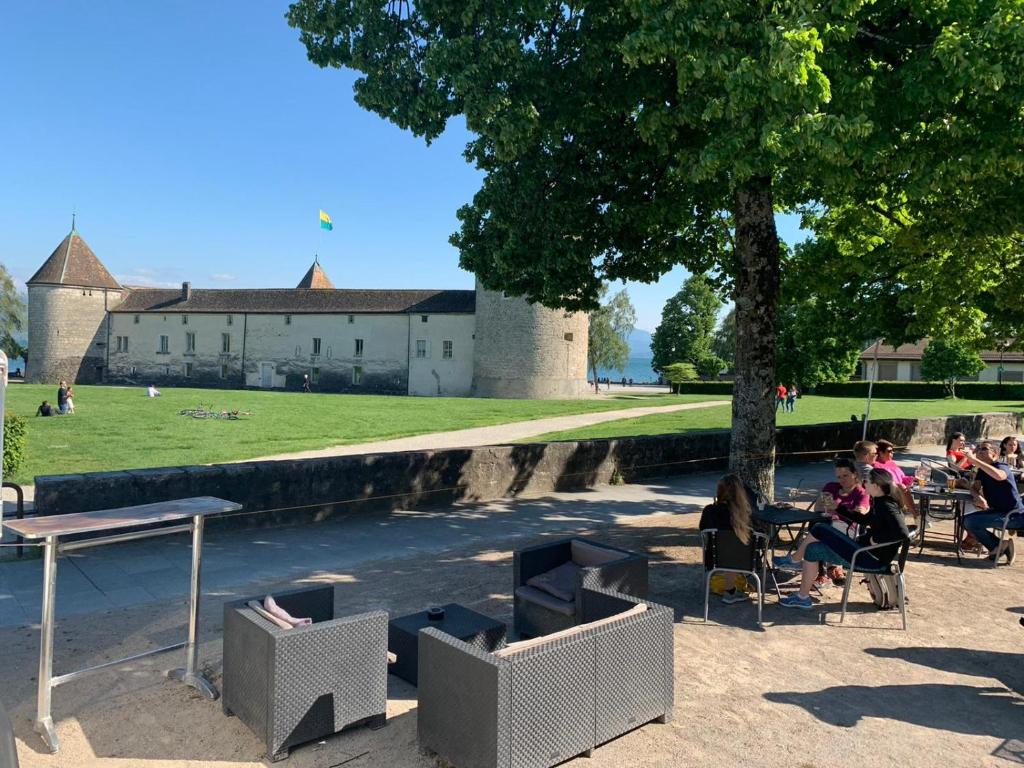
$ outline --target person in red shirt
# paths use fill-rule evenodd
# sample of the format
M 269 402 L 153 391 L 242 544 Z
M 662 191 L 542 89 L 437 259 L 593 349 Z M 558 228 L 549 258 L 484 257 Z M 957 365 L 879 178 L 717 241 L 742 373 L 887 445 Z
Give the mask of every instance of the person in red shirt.
M 947 441 L 946 452 L 947 461 L 950 465 L 959 469 L 971 469 L 971 464 L 966 458 L 965 450 L 966 446 L 966 439 L 964 433 L 960 432 L 954 432 Z
M 784 407 L 787 395 L 787 387 L 783 384 L 779 384 L 776 389 L 776 411 L 778 411 L 780 407 Z

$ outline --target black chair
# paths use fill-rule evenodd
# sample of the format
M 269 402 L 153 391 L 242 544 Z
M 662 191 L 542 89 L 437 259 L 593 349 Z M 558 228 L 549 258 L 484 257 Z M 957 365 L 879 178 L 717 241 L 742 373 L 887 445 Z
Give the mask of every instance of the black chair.
M 18 768 L 19 764 L 14 735 L 12 726 L 9 717 L 0 702 L 0 768 Z
M 995 528 L 999 533 L 1000 541 L 996 551 L 1000 552 L 1010 531 L 1020 532 L 1024 530 L 1024 508 L 1018 508 L 1007 513 L 1004 517 L 1002 524 L 1000 528 Z M 993 567 L 998 567 L 1000 557 L 993 558 Z M 1016 515 L 1016 519 L 1010 519 Z
M 704 623 L 708 620 L 711 578 L 716 572 L 741 574 L 753 576 L 757 588 L 758 604 L 757 624 L 761 626 L 767 570 L 766 558 L 767 538 L 763 533 L 753 531 L 750 543 L 744 544 L 732 529 L 705 529 L 701 531 L 705 573 Z
M 853 581 L 853 574 L 858 573 L 864 574 L 891 575 L 896 578 L 898 606 L 901 613 L 903 630 L 906 631 L 908 624 L 906 608 L 906 587 L 904 575 L 907 556 L 911 541 L 908 537 L 906 541 L 882 543 L 859 548 L 853 552 L 842 598 L 840 624 L 845 618 L 850 588 Z M 863 558 L 864 553 L 871 553 L 875 550 L 892 546 L 898 544 L 900 548 L 896 559 L 885 565 L 880 565 L 875 557 Z M 861 563 L 856 561 L 861 556 Z

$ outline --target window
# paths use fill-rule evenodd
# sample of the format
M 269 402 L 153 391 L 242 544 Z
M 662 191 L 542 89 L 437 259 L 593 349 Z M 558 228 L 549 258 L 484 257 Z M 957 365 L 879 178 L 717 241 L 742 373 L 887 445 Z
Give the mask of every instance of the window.
M 894 381 L 898 380 L 898 364 L 895 362 L 878 362 L 878 373 L 876 381 Z
M 318 384 L 320 380 L 320 368 L 316 367 L 312 367 L 310 377 L 312 384 Z
M 187 377 L 191 377 L 193 370 L 193 364 L 189 362 L 185 363 L 184 374 Z
M 1024 382 L 1024 371 L 1018 370 L 1004 370 L 1001 377 L 1002 383 L 1007 383 L 1011 382 L 1020 383 Z
M 572 332 L 568 332 L 563 335 L 564 340 L 568 342 L 572 342 L 574 338 L 574 334 Z
M 354 357 L 362 357 L 364 348 L 364 340 L 356 338 L 355 340 L 355 344 Z
M 137 368 L 133 365 L 134 366 L 130 366 L 130 375 L 131 377 L 135 377 L 137 372 Z
M 170 366 L 165 364 L 164 368 L 164 372 L 165 376 L 169 376 L 170 374 Z
M 428 358 L 427 344 L 426 340 L 418 339 L 420 340 L 416 340 L 416 358 Z
M 285 324 L 290 326 L 291 322 L 291 315 L 285 315 Z
M 421 322 L 423 323 L 427 323 L 428 321 L 428 316 L 426 315 L 421 315 Z
M 116 352 L 122 352 L 126 353 L 129 351 L 128 340 L 128 336 L 116 336 Z
M 195 354 L 196 336 L 195 332 L 187 332 L 185 335 L 185 354 Z
M 188 324 L 188 316 L 186 315 L 182 315 L 181 318 L 183 326 Z
M 230 353 L 231 349 L 231 335 L 228 333 L 222 333 L 222 354 L 226 354 Z
M 442 359 L 453 359 L 453 342 L 450 340 L 444 340 L 442 343 Z
M 140 320 L 140 316 L 137 314 L 133 316 L 133 320 L 134 324 L 139 324 Z
M 312 355 L 321 355 L 321 338 L 315 336 L 312 340 Z
M 233 324 L 233 319 L 232 315 L 227 315 L 226 318 L 226 324 L 229 325 L 229 326 Z
M 160 344 L 158 352 L 160 354 L 169 354 L 169 337 L 165 335 L 160 335 Z
M 362 383 L 363 373 L 363 368 L 360 366 L 353 367 L 352 380 L 353 385 L 359 385 Z
M 350 324 L 354 324 L 355 317 L 351 314 L 350 313 L 347 317 L 349 325 Z
M 228 375 L 228 365 L 222 364 L 220 367 L 220 379 L 226 379 Z

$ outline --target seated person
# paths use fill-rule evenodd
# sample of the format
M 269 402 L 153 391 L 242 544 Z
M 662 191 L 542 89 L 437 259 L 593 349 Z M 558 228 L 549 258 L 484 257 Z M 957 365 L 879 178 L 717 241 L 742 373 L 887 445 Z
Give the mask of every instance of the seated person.
M 147 397 L 152 398 L 157 397 L 161 395 L 160 391 L 152 384 L 147 388 Z
M 834 469 L 836 480 L 825 484 L 815 506 L 815 510 L 827 512 L 835 519 L 841 519 L 848 522 L 859 523 L 867 512 L 870 504 L 869 497 L 861 483 L 857 468 L 853 461 L 846 457 L 835 460 Z
M 809 609 L 813 607 L 810 591 L 818 571 L 818 563 L 822 561 L 841 562 L 848 566 L 854 552 L 859 548 L 891 542 L 891 546 L 865 553 L 857 557 L 860 565 L 885 566 L 898 554 L 901 545 L 910 538 L 896 486 L 888 472 L 880 469 L 871 469 L 865 491 L 871 499 L 863 532 L 854 539 L 826 523 L 816 524 L 801 542 L 793 557 L 786 564 L 799 565 L 802 574 L 799 591 L 781 598 L 780 604 L 789 608 Z
M 745 487 L 739 477 L 734 474 L 727 474 L 718 481 L 714 502 L 703 509 L 699 524 L 699 530 L 715 529 L 724 530 L 731 529 L 743 544 L 749 544 L 751 540 L 751 507 Z M 747 581 L 745 574 L 725 573 L 727 587 L 722 602 L 729 604 L 739 602 L 747 599 L 746 591 Z
M 41 416 L 48 417 L 54 415 L 56 411 L 45 399 L 37 409 L 36 416 Z
M 999 461 L 1005 463 L 1012 469 L 1024 469 L 1024 457 L 1020 452 L 1018 439 L 1014 436 L 1007 436 L 1000 442 Z
M 1024 505 L 1009 466 L 998 459 L 995 443 L 985 441 L 978 445 L 976 453 L 966 451 L 965 456 L 972 466 L 977 467 L 976 487 L 973 492 L 974 502 L 978 510 L 964 517 L 964 526 L 989 552 L 989 559 L 995 559 L 1005 555 L 1009 564 L 1013 562 L 1015 555 L 1013 538 L 1008 538 L 1000 548 L 999 539 L 988 529 L 1001 527 L 1004 519 L 1008 513 L 1015 512 L 1010 518 L 1012 524 L 1019 525 L 1024 522 Z
M 917 510 L 909 489 L 914 484 L 914 478 L 905 474 L 893 458 L 895 446 L 890 441 L 882 439 L 876 441 L 877 451 L 877 457 L 873 464 L 875 468 L 884 469 L 892 476 L 895 484 L 900 487 L 900 491 L 904 507 L 909 510 L 917 518 Z
M 855 465 L 858 473 L 861 484 L 865 483 L 870 472 L 873 467 L 873 463 L 878 455 L 877 444 L 871 441 L 864 440 L 856 442 L 853 449 Z
M 947 463 L 955 469 L 964 470 L 970 469 L 971 465 L 966 459 L 965 455 L 966 443 L 966 439 L 964 433 L 960 432 L 954 432 L 949 438 L 946 445 L 946 455 Z

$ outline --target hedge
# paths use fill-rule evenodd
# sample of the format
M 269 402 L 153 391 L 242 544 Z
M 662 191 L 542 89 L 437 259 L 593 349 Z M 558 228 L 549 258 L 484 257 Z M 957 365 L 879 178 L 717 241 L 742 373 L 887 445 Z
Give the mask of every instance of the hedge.
M 8 479 L 15 475 L 22 465 L 25 457 L 26 423 L 24 418 L 11 414 L 5 414 L 3 432 L 3 478 Z
M 923 382 L 882 381 L 874 384 L 872 397 L 896 399 L 941 399 L 946 397 L 945 389 L 941 383 Z M 992 400 L 1001 399 L 1024 400 L 1024 384 L 1017 383 L 1000 385 L 992 382 L 963 382 L 956 385 L 957 398 L 971 400 Z M 867 397 L 869 383 L 865 381 L 851 381 L 853 382 L 820 384 L 811 391 L 815 395 L 839 397 Z M 688 382 L 680 385 L 679 392 L 683 394 L 717 394 L 732 395 L 733 382 Z

